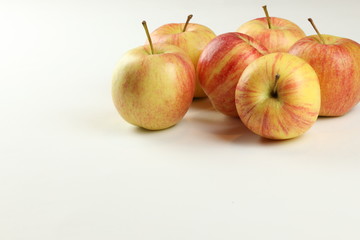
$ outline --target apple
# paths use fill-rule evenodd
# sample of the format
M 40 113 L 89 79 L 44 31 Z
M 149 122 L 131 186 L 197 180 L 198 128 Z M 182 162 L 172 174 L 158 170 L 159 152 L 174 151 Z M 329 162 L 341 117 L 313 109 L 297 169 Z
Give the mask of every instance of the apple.
M 240 118 L 246 127 L 255 133 L 263 137 L 271 139 L 288 139 L 296 137 L 307 131 L 316 121 L 319 113 L 321 102 L 320 91 L 320 87 L 316 73 L 312 67 L 302 59 L 287 53 L 278 52 L 269 54 L 259 58 L 252 62 L 244 71 L 236 87 L 235 96 L 236 107 Z
M 269 17 L 269 15 L 266 6 L 263 6 L 264 12 L 265 10 L 266 17 L 258 18 L 247 22 L 240 26 L 237 30 L 237 32 L 243 33 L 248 35 L 252 37 L 263 45 L 271 52 L 287 52 L 292 45 L 298 40 L 306 36 L 302 29 L 294 23 L 288 20 L 276 17 Z
M 195 89 L 195 70 L 190 58 L 183 50 L 173 45 L 163 44 L 152 44 L 148 29 L 144 20 L 143 24 L 149 40 L 149 45 L 139 47 L 126 52 L 119 62 L 113 74 L 112 89 L 112 96 L 115 107 L 123 118 L 131 124 L 150 130 L 158 130 L 167 128 L 172 126 L 181 120 L 191 105 Z
M 298 41 L 290 48 L 289 53 L 300 57 L 307 61 L 315 70 L 319 79 L 321 90 L 321 103 L 320 116 L 340 116 L 350 111 L 360 100 L 360 45 L 356 42 L 350 39 L 329 35 L 320 34 L 311 18 L 309 20 L 317 33 L 317 35 L 308 36 Z
M 189 22 L 193 15 L 189 15 L 185 24 L 183 23 L 176 23 L 166 24 L 158 28 L 151 33 L 151 37 L 154 43 L 166 43 L 175 45 L 183 49 L 190 57 L 196 70 L 198 60 L 201 53 L 207 44 L 216 36 L 214 32 L 206 26 Z M 194 96 L 198 98 L 203 97 L 207 96 L 201 88 L 198 80 L 196 80 L 196 88 Z
M 209 98 L 214 108 L 225 115 L 238 117 L 238 116 L 235 104 L 235 89 L 241 75 L 245 68 L 254 60 L 268 53 L 267 49 L 253 39 L 249 36 L 238 32 L 232 32 L 228 33 L 222 34 L 210 41 L 203 51 L 199 59 L 197 67 L 197 74 L 201 86 Z

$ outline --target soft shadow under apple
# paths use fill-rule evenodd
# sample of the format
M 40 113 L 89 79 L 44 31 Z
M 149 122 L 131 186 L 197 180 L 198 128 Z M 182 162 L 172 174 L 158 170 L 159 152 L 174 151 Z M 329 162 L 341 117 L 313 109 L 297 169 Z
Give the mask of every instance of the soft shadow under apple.
M 212 105 L 209 99 L 207 97 L 205 98 L 195 98 L 192 103 L 190 109 L 201 110 L 216 111 Z
M 235 144 L 260 145 L 274 145 L 287 144 L 293 141 L 293 139 L 285 140 L 277 140 L 267 139 L 262 137 L 255 134 L 246 127 L 239 118 L 226 116 L 218 112 L 215 111 L 210 113 L 204 114 L 194 114 L 187 119 L 191 125 L 192 123 L 196 129 L 205 132 L 210 133 L 220 140 Z

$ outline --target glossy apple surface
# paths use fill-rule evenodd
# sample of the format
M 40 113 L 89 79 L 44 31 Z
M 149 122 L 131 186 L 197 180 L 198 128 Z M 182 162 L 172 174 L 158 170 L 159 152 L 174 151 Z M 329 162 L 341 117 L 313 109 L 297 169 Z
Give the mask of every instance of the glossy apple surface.
M 300 58 L 286 53 L 272 53 L 259 58 L 250 64 L 244 71 L 236 88 L 235 98 L 237 110 L 240 117 L 245 126 L 255 133 L 266 138 L 273 139 L 287 139 L 296 137 L 307 131 L 315 122 L 319 114 L 321 97 L 320 96 L 320 87 L 317 76 L 315 72 L 310 65 Z
M 200 84 L 210 100 L 215 109 L 224 114 L 231 116 L 238 116 L 235 104 L 235 89 L 241 75 L 245 68 L 254 60 L 268 53 L 267 49 L 258 43 L 252 38 L 247 35 L 235 32 L 231 32 L 220 35 L 215 38 L 206 46 L 199 59 L 197 70 L 198 77 Z
M 302 38 L 306 36 L 302 29 L 294 23 L 288 20 L 276 17 L 270 17 L 271 27 L 270 29 L 266 17 L 261 17 L 247 22 L 240 26 L 237 30 L 237 32 L 243 33 L 248 35 L 252 37 L 264 46 L 271 52 L 287 52 L 292 45 L 297 41 Z
M 172 126 L 181 120 L 191 105 L 195 88 L 195 71 L 191 60 L 183 50 L 173 45 L 158 44 L 154 44 L 154 54 L 151 54 L 150 46 L 142 46 L 129 51 L 120 60 L 113 74 L 112 91 L 112 96 L 115 107 L 123 118 L 131 124 L 150 130 L 158 130 L 167 128 Z
M 199 24 L 193 23 L 189 23 L 186 28 L 186 31 L 183 31 L 185 24 L 183 23 L 170 23 L 162 26 L 158 28 L 151 33 L 151 37 L 154 43 L 163 43 L 172 44 L 177 46 L 184 50 L 190 57 L 196 70 L 197 63 L 200 55 L 203 50 L 208 43 L 216 36 L 214 32 L 206 26 Z M 205 97 L 206 95 L 200 86 L 199 82 L 196 79 L 196 84 L 195 97 Z
M 317 74 L 319 79 L 321 90 L 321 105 L 320 116 L 340 116 L 346 113 L 360 101 L 360 45 L 356 42 L 352 40 L 329 35 L 322 34 L 325 44 L 321 42 L 319 37 L 317 35 L 309 36 L 300 40 L 293 45 L 289 51 L 292 54 L 302 58 L 306 61 L 313 67 Z

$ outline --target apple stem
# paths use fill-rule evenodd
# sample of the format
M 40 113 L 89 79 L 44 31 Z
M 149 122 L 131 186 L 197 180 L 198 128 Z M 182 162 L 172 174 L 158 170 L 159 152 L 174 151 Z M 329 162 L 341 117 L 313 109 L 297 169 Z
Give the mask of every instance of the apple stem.
M 189 22 L 193 16 L 191 13 L 189 16 L 188 14 L 187 20 L 184 26 L 183 31 L 184 32 L 185 32 Z
M 263 9 L 265 13 L 269 29 L 271 29 L 271 19 L 268 12 L 267 7 L 265 4 L 264 6 L 262 6 Z
M 151 53 L 153 56 L 154 52 L 153 46 L 149 31 L 147 25 L 146 21 L 142 21 L 142 24 L 145 30 L 149 43 L 151 49 Z
M 277 89 L 278 91 L 278 81 L 280 77 L 280 75 L 278 74 L 275 75 L 275 80 L 274 87 L 271 94 L 272 97 L 277 98 L 278 94 Z
M 325 40 L 324 39 L 318 30 L 312 19 L 313 18 L 308 18 L 308 20 L 311 24 L 314 29 L 319 37 L 321 42 L 323 43 L 321 44 L 325 44 Z

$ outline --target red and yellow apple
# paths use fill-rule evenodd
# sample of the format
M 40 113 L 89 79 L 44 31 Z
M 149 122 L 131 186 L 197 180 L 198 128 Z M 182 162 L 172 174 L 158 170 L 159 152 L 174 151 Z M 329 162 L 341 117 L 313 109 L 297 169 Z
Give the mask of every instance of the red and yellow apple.
M 246 127 L 255 133 L 266 138 L 273 139 L 287 139 L 296 137 L 307 131 L 316 121 L 319 113 L 321 101 L 320 92 L 320 87 L 317 76 L 312 67 L 301 58 L 285 53 L 271 53 L 255 60 L 245 69 L 236 87 L 235 98 L 236 107 L 240 118 Z
M 200 24 L 192 23 L 188 23 L 192 16 L 193 15 L 189 15 L 188 20 L 184 23 L 176 23 L 166 24 L 158 28 L 151 33 L 151 37 L 154 43 L 163 43 L 172 44 L 177 46 L 184 50 L 190 57 L 192 61 L 196 70 L 197 63 L 200 55 L 203 50 L 208 43 L 216 36 L 214 32 L 206 26 Z M 196 80 L 196 88 L 195 92 L 194 97 L 206 97 L 206 95 L 200 86 L 198 80 Z
M 252 37 L 267 48 L 271 52 L 287 52 L 292 45 L 297 41 L 302 38 L 306 36 L 302 29 L 294 23 L 288 20 L 276 17 L 269 17 L 265 6 L 263 6 L 265 12 L 267 17 L 258 18 L 247 22 L 240 26 L 237 30 L 237 32 L 243 33 L 248 35 Z
M 268 53 L 267 49 L 247 35 L 235 32 L 231 32 L 229 33 L 221 34 L 215 38 L 206 46 L 201 55 L 198 62 L 197 71 L 198 78 L 201 86 L 209 98 L 215 109 L 224 114 L 231 116 L 238 116 L 235 104 L 235 89 L 241 75 L 245 68 L 254 60 Z
M 360 101 L 360 44 L 350 39 L 330 35 L 320 34 L 306 37 L 298 41 L 290 48 L 289 53 L 302 58 L 306 61 L 313 67 L 317 74 L 319 79 L 321 91 L 321 103 L 320 116 L 340 116 L 346 113 Z M 312 19 L 308 20 L 313 24 Z M 315 25 L 313 25 L 317 32 Z
M 195 89 L 195 70 L 190 58 L 182 49 L 173 45 L 165 44 L 152 44 L 150 39 L 150 44 L 133 49 L 125 53 L 119 62 L 113 74 L 112 91 L 112 96 L 115 107 L 123 118 L 131 124 L 150 130 L 158 130 L 167 128 L 172 126 L 181 120 L 191 105 Z M 143 23 L 148 34 L 146 23 Z

